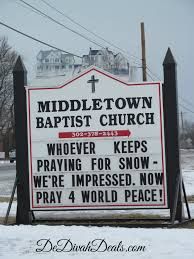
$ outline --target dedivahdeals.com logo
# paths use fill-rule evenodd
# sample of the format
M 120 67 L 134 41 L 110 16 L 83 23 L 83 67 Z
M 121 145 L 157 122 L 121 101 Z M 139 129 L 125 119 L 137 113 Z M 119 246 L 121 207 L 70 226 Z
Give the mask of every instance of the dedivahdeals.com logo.
M 82 244 L 78 244 L 74 242 L 69 239 L 60 239 L 56 241 L 52 241 L 51 239 L 41 239 L 37 241 L 36 246 L 37 244 L 36 252 L 39 253 L 58 252 L 56 253 L 63 252 L 94 252 L 92 253 L 99 252 L 145 252 L 146 250 L 146 246 L 144 245 L 128 244 L 123 244 L 122 240 L 117 242 L 118 243 L 112 244 L 108 243 L 105 239 L 96 239 L 86 242 L 88 243 Z

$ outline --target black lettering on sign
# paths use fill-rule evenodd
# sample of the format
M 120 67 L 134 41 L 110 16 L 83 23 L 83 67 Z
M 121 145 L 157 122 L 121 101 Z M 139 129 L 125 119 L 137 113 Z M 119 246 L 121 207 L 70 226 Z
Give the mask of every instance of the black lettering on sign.
M 134 189 L 136 190 L 125 190 L 124 192 L 125 198 L 125 202 L 132 202 L 136 203 L 147 202 L 157 202 L 157 196 L 158 190 L 156 189 L 142 189 L 138 190 Z
M 104 184 L 103 179 L 104 175 L 100 175 L 100 173 L 98 178 L 98 175 L 94 174 L 92 176 L 93 183 L 92 183 L 94 187 L 99 186 L 99 181 L 98 180 L 100 176 L 100 181 L 101 179 L 100 184 L 101 187 L 105 185 Z M 108 184 L 112 184 L 110 182 L 110 179 L 108 178 L 110 178 L 108 174 L 106 174 L 106 176 L 108 179 Z
M 37 160 L 37 172 L 45 172 L 68 171 L 79 171 L 83 168 L 82 167 L 81 159 L 77 158 L 79 159 L 70 158 L 72 159 L 56 159 L 46 160 L 48 159 L 41 160 Z
M 69 195 L 69 198 L 72 202 L 73 204 L 75 201 L 75 196 L 74 191 L 71 191 Z
M 36 192 L 35 197 L 37 205 L 38 204 L 52 204 L 61 203 L 62 191 L 40 191 Z
M 107 121 L 106 118 L 107 120 L 107 115 L 106 114 L 102 114 L 100 117 L 99 121 L 100 123 L 100 125 L 105 126 L 109 123 Z
M 91 170 L 111 170 L 111 165 L 110 167 L 111 162 L 110 158 L 91 158 Z
M 48 184 L 47 179 L 49 177 L 45 176 L 33 176 L 34 183 L 34 187 L 36 188 L 47 187 L 49 186 L 46 184 Z
M 85 174 L 73 174 L 71 175 L 72 181 L 72 187 L 86 186 L 95 187 L 100 186 L 98 187 L 111 186 L 119 186 L 123 187 L 126 186 L 130 186 L 132 183 L 132 179 L 131 174 L 115 173 L 117 174 L 107 174 L 109 173 L 103 174 L 100 173 L 96 174 L 89 174 L 83 173 Z
M 90 127 L 90 125 L 91 115 L 86 115 L 82 116 L 78 115 L 78 116 L 61 116 L 45 117 L 47 118 L 41 117 L 36 117 L 36 128 L 56 128 L 60 127 L 60 126 L 64 128 L 73 127 L 80 127 L 84 126 L 86 127 Z
M 67 101 L 63 100 L 62 101 L 58 101 L 58 111 L 67 111 L 69 108 L 69 103 Z
M 78 175 L 80 174 L 76 175 L 72 175 L 72 187 L 79 186 L 84 186 L 84 175 Z
M 39 103 L 38 101 L 38 112 L 50 112 L 50 101 L 46 101 L 44 102 L 40 101 Z
M 48 188 L 49 186 L 54 187 L 64 187 L 64 175 L 48 175 L 44 176 L 40 175 L 34 175 L 33 178 L 34 184 L 34 188 Z
M 109 203 L 116 202 L 117 200 L 117 192 L 114 190 L 104 190 L 106 191 L 98 190 L 89 191 L 84 190 L 86 191 L 81 191 L 82 199 L 83 203 Z
M 48 143 L 47 145 L 48 155 L 52 156 L 59 155 L 69 155 L 86 154 L 95 154 L 95 143 L 93 142 L 72 142 L 68 143 L 68 142 L 66 143 Z
M 92 99 L 93 103 L 93 110 L 102 110 L 102 105 L 101 104 L 102 100 L 100 99 Z
M 162 185 L 163 183 L 163 173 L 140 173 L 140 185 Z
M 92 106 L 91 105 L 87 106 L 87 99 L 83 99 L 81 100 L 82 102 L 82 106 L 83 106 L 82 110 L 86 111 L 91 110 Z
M 142 106 L 140 107 L 145 108 L 151 108 L 152 104 L 152 97 L 134 97 L 130 98 L 126 98 L 127 100 L 128 106 L 130 109 L 134 108 L 138 108 L 139 106 L 140 100 L 142 100 Z
M 133 98 L 117 98 L 115 101 L 115 107 L 118 109 L 122 109 L 126 108 L 127 105 L 129 109 L 133 109 L 133 108 L 137 109 L 140 105 L 140 101 L 142 101 L 142 108 L 145 108 L 145 103 L 149 109 L 150 107 L 151 109 L 151 99 L 148 100 L 148 97 L 131 97 Z M 153 98 L 151 97 L 149 97 L 149 98 Z
M 81 102 L 78 100 L 72 100 L 71 105 L 71 111 L 76 111 L 80 110 L 81 106 Z
M 112 108 L 112 103 L 114 103 L 114 99 L 112 98 L 106 98 L 103 100 L 106 105 L 106 110 L 111 110 Z
M 103 126 L 116 126 L 123 125 L 121 126 L 136 125 L 141 125 L 150 124 L 154 124 L 154 113 L 137 113 L 139 114 L 132 113 L 124 114 L 120 113 L 122 114 L 102 114 L 99 119 L 100 125 Z
M 114 153 L 117 154 L 124 153 L 122 154 L 133 153 L 137 153 L 141 152 L 143 153 L 147 152 L 147 141 L 145 140 L 141 141 L 114 141 Z
M 43 128 L 44 126 L 44 118 L 42 117 L 36 117 L 36 128 Z
M 52 175 L 51 178 L 52 182 L 51 180 L 52 184 L 52 187 L 64 187 L 64 175 L 59 175 L 55 176 L 57 175 Z
M 120 97 L 115 99 L 111 98 L 100 99 L 98 98 L 90 100 L 85 99 L 79 100 L 74 99 L 72 100 L 64 100 L 42 101 L 38 101 L 37 103 L 38 107 L 38 112 L 63 112 L 68 110 L 71 111 L 76 111 L 80 110 L 84 111 L 93 110 L 103 110 L 101 109 L 112 110 L 113 108 L 122 109 L 134 109 L 143 108 L 141 109 L 149 108 L 149 110 L 152 106 L 152 97 L 130 97 L 124 98 Z
M 123 157 L 119 158 L 119 169 L 123 170 L 130 169 L 148 169 L 149 167 L 149 157 Z

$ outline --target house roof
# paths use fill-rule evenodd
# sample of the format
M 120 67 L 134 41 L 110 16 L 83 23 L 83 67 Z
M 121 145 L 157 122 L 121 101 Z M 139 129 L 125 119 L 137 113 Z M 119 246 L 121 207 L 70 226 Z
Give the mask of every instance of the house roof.
M 42 51 L 42 50 L 38 53 L 42 55 L 41 59 L 45 59 L 51 52 L 51 50 L 46 51 Z
M 38 53 L 40 54 L 41 53 L 42 54 L 42 58 L 40 59 L 45 59 L 51 52 L 58 53 L 59 52 L 60 54 L 60 51 L 56 50 L 46 50 L 44 51 L 42 50 Z M 61 54 L 61 57 L 64 58 L 68 56 L 74 56 L 70 54 Z
M 109 54 L 113 54 L 112 50 L 111 52 L 107 47 L 106 49 Z
M 96 55 L 97 54 L 99 50 L 94 50 L 90 49 L 90 55 Z
M 63 54 L 65 53 L 61 54 L 61 57 L 66 58 L 64 57 L 73 56 L 72 54 Z

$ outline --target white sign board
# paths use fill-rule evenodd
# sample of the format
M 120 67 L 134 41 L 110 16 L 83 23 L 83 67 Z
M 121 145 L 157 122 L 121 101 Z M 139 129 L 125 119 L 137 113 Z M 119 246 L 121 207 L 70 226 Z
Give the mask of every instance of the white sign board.
M 28 124 L 29 167 L 30 175 L 29 179 L 30 185 L 31 210 L 62 209 L 67 210 L 100 209 L 167 208 L 167 201 L 163 117 L 162 88 L 160 82 L 129 83 L 123 82 L 109 74 L 96 68 L 92 67 L 62 86 L 50 88 L 38 88 L 26 87 L 27 97 Z

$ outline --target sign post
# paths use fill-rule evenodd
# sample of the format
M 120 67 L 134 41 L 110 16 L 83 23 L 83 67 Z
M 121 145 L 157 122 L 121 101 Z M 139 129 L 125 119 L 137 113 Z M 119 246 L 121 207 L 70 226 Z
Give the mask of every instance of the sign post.
M 24 87 L 27 83 L 27 72 L 23 63 L 20 57 L 18 57 L 13 72 L 14 96 L 15 123 L 16 145 L 16 152 L 17 156 L 16 165 L 17 192 L 17 205 L 16 224 L 31 224 L 30 202 L 29 193 L 29 188 L 28 153 L 27 130 L 27 126 L 26 103 L 26 96 Z
M 168 48 L 163 64 L 164 72 L 164 88 L 163 86 L 164 104 L 165 133 L 166 151 L 166 165 L 168 180 L 169 203 L 171 219 L 174 218 L 180 222 L 183 221 L 183 210 L 182 187 L 182 177 L 180 169 L 179 139 L 179 135 L 178 110 L 177 86 L 176 63 L 169 47 Z M 176 214 L 177 215 L 173 216 L 174 208 L 176 206 Z M 174 205 L 175 200 L 177 200 L 177 204 Z M 178 197 L 176 199 L 175 195 L 177 193 Z
M 164 135 L 162 87 L 160 82 L 126 83 L 93 66 L 62 86 L 50 88 L 26 88 L 27 100 L 28 130 L 29 174 L 30 196 L 30 210 L 83 210 L 151 208 L 168 208 L 166 177 Z

